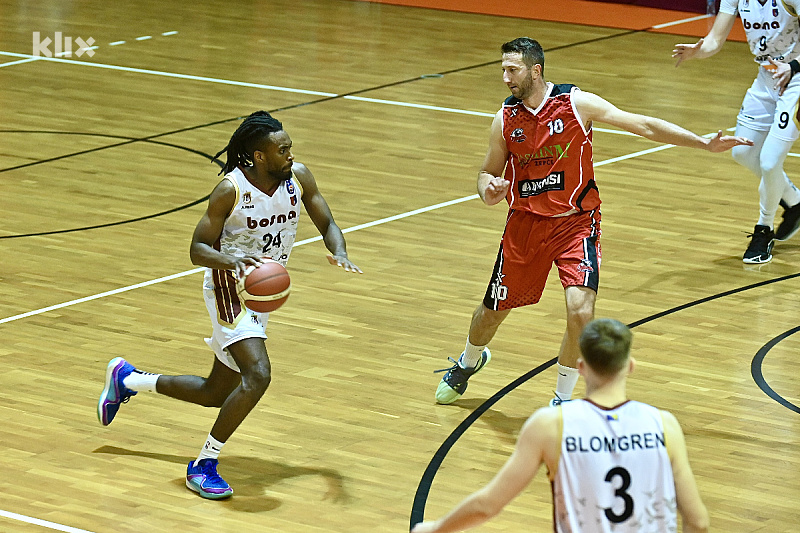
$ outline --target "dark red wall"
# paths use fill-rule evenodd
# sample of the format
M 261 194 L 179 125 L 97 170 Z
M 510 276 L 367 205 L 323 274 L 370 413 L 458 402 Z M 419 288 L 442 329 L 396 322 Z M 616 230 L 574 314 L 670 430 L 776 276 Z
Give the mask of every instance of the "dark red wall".
M 658 8 L 701 13 L 707 13 L 707 0 L 592 0 L 599 2 L 608 2 Z M 719 0 L 715 0 L 714 13 L 718 10 Z

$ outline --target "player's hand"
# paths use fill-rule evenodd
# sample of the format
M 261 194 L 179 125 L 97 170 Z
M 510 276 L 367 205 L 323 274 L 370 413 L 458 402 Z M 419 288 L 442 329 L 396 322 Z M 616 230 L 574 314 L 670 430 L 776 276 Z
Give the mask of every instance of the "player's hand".
M 484 203 L 488 205 L 495 205 L 505 198 L 509 189 L 511 182 L 502 177 L 491 177 L 482 196 Z
M 779 91 L 779 95 L 783 94 L 792 77 L 791 67 L 789 64 L 769 58 L 770 63 L 777 68 L 776 69 L 772 76 L 774 83 L 774 88 Z
M 234 266 L 230 270 L 234 270 L 237 278 L 241 278 L 244 277 L 245 271 L 250 267 L 256 267 L 261 266 L 262 262 L 260 258 L 255 256 L 246 256 L 244 257 L 239 257 L 233 258 L 235 262 Z
M 328 262 L 332 265 L 337 266 L 344 268 L 348 272 L 352 272 L 363 273 L 361 269 L 351 262 L 346 256 L 338 255 L 327 255 Z
M 677 58 L 676 67 L 682 62 L 694 58 L 702 45 L 704 40 L 702 37 L 696 44 L 676 44 L 672 54 L 672 58 Z
M 744 145 L 749 146 L 753 146 L 754 142 L 751 140 L 743 137 L 735 136 L 722 136 L 722 130 L 719 130 L 717 134 L 712 138 L 706 146 L 709 151 L 717 153 L 726 151 L 736 146 Z

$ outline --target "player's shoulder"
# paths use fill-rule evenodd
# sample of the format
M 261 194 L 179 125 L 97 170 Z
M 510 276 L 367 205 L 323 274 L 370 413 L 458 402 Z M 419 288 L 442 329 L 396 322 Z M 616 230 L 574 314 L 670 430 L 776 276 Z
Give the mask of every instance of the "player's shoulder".
M 800 0 L 781 0 L 784 6 L 791 15 L 797 17 L 800 13 Z
M 526 422 L 524 428 L 529 426 L 536 430 L 540 430 L 546 427 L 555 427 L 560 425 L 562 415 L 561 408 L 547 406 L 538 409 L 530 416 Z
M 550 93 L 550 97 L 554 97 L 562 95 L 569 95 L 573 93 L 573 90 L 580 90 L 576 85 L 572 84 L 564 83 L 566 84 L 553 84 L 553 87 Z

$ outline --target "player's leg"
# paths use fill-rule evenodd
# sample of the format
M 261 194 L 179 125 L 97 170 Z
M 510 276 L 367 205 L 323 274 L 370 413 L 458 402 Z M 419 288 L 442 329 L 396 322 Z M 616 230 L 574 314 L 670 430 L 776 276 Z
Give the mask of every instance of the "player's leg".
M 227 347 L 241 371 L 241 381 L 238 385 L 229 395 L 222 405 L 216 421 L 211 431 L 212 436 L 224 443 L 242 422 L 259 401 L 266 391 L 271 381 L 271 367 L 264 340 L 260 338 L 246 338 Z
M 271 381 L 271 368 L 263 338 L 245 338 L 226 347 L 241 372 L 241 378 L 238 384 L 230 393 L 222 404 L 216 420 L 196 460 L 190 462 L 187 468 L 186 486 L 205 498 L 218 499 L 229 497 L 233 493 L 232 489 L 217 472 L 218 458 L 224 445 L 228 439 L 252 410 L 266 391 Z
M 493 310 L 486 307 L 482 302 L 473 313 L 465 348 L 458 360 L 450 359 L 454 366 L 442 370 L 445 374 L 437 387 L 436 396 L 436 401 L 441 404 L 450 404 L 462 396 L 467 387 L 467 382 L 470 377 L 480 371 L 491 360 L 491 353 L 486 345 L 492 340 L 499 326 L 511 310 Z
M 599 285 L 599 275 L 601 259 L 600 234 L 600 216 L 599 209 L 572 217 L 566 222 L 559 233 L 558 245 L 563 251 L 555 261 L 561 282 L 565 290 L 567 325 L 562 341 L 556 366 L 557 372 L 555 395 L 549 405 L 556 405 L 571 399 L 578 378 L 577 361 L 580 355 L 579 338 L 584 326 L 594 318 L 594 310 L 596 295 Z
M 565 295 L 567 315 L 567 325 L 560 348 L 557 365 L 558 374 L 554 400 L 551 404 L 556 405 L 562 401 L 571 399 L 579 374 L 577 368 L 577 361 L 580 356 L 579 338 L 583 329 L 594 317 L 594 310 L 596 298 L 596 293 L 594 289 L 582 286 L 570 286 L 565 289 Z
M 473 315 L 465 348 L 458 360 L 450 359 L 454 363 L 452 367 L 440 370 L 446 372 L 437 387 L 436 402 L 447 405 L 461 397 L 467 388 L 467 382 L 470 377 L 484 368 L 491 359 L 491 353 L 486 346 L 494 336 L 498 328 L 512 308 L 536 303 L 541 296 L 552 262 L 549 253 L 541 248 L 542 241 L 547 236 L 546 227 L 548 223 L 546 218 L 519 212 L 512 212 L 508 219 L 490 282 L 482 302 L 476 309 Z
M 115 417 L 122 403 L 126 402 L 140 391 L 155 392 L 184 401 L 210 407 L 220 407 L 241 380 L 239 373 L 216 359 L 208 378 L 192 375 L 171 376 L 145 372 L 136 368 L 123 358 L 114 358 L 107 366 L 105 385 L 98 404 L 98 418 L 103 425 L 109 425 Z
M 785 91 L 778 99 L 775 116 L 771 129 L 761 153 L 761 159 L 765 172 L 765 180 L 769 180 L 768 198 L 761 195 L 762 211 L 772 207 L 773 195 L 780 194 L 779 202 L 786 207 L 781 222 L 775 229 L 775 239 L 781 241 L 789 239 L 800 230 L 800 192 L 785 173 L 783 167 L 785 159 L 793 144 L 800 135 L 798 127 L 798 100 L 800 100 L 800 77 L 791 80 Z
M 241 382 L 241 377 L 239 373 L 222 363 L 219 359 L 215 358 L 211 372 L 207 378 L 193 375 L 182 375 L 178 376 L 162 375 L 157 379 L 155 391 L 159 393 L 173 398 L 207 407 L 221 407 L 230 394 Z
M 754 141 L 754 145 L 750 147 L 739 146 L 731 152 L 735 160 L 747 168 L 759 178 L 759 197 L 764 201 L 760 201 L 760 214 L 747 248 L 743 255 L 743 262 L 752 264 L 769 262 L 772 258 L 771 252 L 774 236 L 772 224 L 780 197 L 774 201 L 774 207 L 771 206 L 775 185 L 769 177 L 765 179 L 762 154 L 768 134 L 777 115 L 776 110 L 778 99 L 770 73 L 762 68 L 751 86 L 746 93 L 737 120 L 736 134 L 746 136 Z

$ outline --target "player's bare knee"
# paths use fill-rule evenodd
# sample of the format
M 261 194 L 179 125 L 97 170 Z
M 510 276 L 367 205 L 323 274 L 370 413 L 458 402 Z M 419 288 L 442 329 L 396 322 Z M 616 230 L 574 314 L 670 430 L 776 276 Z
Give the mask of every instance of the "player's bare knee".
M 271 382 L 271 371 L 268 365 L 260 365 L 250 370 L 246 375 L 243 375 L 242 386 L 245 391 L 252 394 L 262 395 L 268 388 Z

